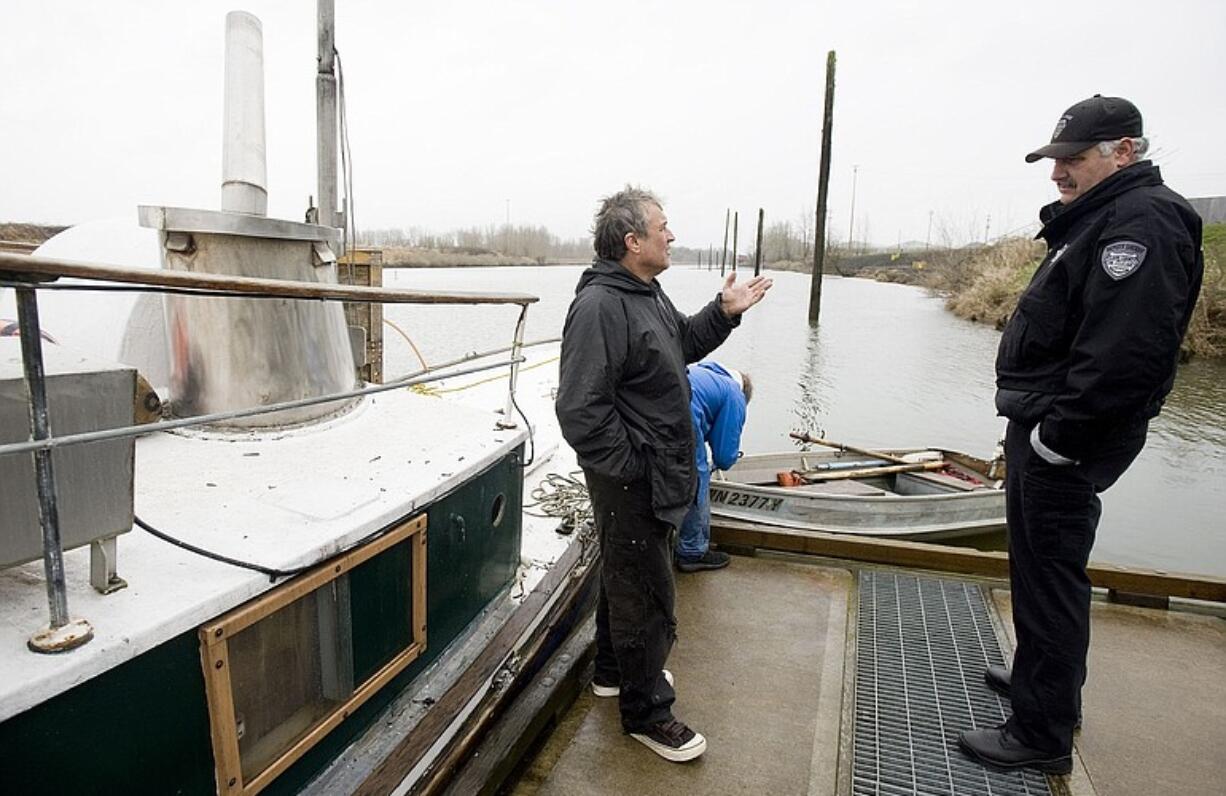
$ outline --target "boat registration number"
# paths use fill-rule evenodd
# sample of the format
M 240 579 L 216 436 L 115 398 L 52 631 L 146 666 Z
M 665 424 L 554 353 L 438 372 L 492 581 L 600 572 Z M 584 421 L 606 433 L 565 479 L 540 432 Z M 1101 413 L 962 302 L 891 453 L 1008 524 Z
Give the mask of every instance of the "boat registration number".
M 710 492 L 710 500 L 712 504 L 719 504 L 736 507 L 742 507 L 777 512 L 783 502 L 783 498 L 764 496 L 741 492 L 734 492 L 724 489 L 713 488 Z

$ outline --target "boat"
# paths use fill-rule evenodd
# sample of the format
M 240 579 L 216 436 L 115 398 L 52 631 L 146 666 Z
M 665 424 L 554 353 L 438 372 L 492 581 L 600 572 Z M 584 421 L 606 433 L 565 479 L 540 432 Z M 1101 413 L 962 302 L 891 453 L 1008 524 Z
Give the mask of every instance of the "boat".
M 494 718 L 522 702 L 526 685 L 544 667 L 583 668 L 585 653 L 556 658 L 593 606 L 596 553 L 585 531 L 558 534 L 559 518 L 522 511 L 524 494 L 555 470 L 575 467 L 559 440 L 529 422 L 552 414 L 549 386 L 518 378 L 529 295 L 383 290 L 375 279 L 356 285 L 357 253 L 345 250 L 333 186 L 302 223 L 265 217 L 261 24 L 248 13 L 227 15 L 227 97 L 221 211 L 144 205 L 120 226 L 80 224 L 31 253 L 0 252 L 0 316 L 14 315 L 21 334 L 0 336 L 0 738 L 5 792 L 242 794 L 273 793 L 430 792 L 453 775 Z M 351 320 L 387 302 L 515 305 L 521 312 L 506 346 L 392 378 L 372 378 L 371 328 Z M 449 401 L 413 389 L 478 373 L 499 375 L 497 402 Z M 332 61 L 331 22 L 321 10 L 320 63 Z M 319 97 L 336 96 L 335 74 L 321 70 Z M 321 114 L 320 133 L 336 125 L 335 106 Z
M 850 447 L 821 440 L 825 449 L 743 455 L 730 470 L 713 472 L 709 493 L 712 516 L 799 530 L 910 540 L 941 541 L 972 537 L 989 538 L 1003 534 L 1005 523 L 1005 497 L 1003 487 L 1003 464 L 940 448 L 875 450 Z

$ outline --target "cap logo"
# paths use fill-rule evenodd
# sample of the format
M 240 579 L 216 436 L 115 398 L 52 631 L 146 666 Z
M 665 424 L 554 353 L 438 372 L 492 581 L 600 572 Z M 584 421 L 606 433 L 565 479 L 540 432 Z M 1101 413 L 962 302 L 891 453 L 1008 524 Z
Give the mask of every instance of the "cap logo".
M 1065 114 L 1058 121 L 1052 135 L 1052 140 L 1054 141 L 1059 138 L 1069 122 L 1072 118 L 1071 115 Z
M 1109 244 L 1103 249 L 1101 257 L 1101 265 L 1108 276 L 1117 281 L 1124 279 L 1136 271 L 1142 265 L 1147 253 L 1147 249 L 1144 245 L 1130 241 L 1122 241 Z

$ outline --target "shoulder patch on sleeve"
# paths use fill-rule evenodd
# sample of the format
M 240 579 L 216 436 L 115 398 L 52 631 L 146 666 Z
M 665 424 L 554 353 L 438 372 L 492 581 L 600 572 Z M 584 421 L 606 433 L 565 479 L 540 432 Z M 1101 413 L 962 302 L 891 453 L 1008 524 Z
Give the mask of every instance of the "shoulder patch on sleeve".
M 1106 245 L 1103 249 L 1101 257 L 1101 265 L 1109 277 L 1117 281 L 1122 280 L 1137 270 L 1144 261 L 1147 253 L 1147 247 L 1139 243 L 1131 241 L 1120 241 Z

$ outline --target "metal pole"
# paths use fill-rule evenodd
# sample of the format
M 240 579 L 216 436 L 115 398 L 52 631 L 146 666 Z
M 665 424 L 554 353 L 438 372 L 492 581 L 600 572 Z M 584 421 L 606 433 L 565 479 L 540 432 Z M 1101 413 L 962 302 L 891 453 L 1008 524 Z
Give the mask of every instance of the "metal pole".
M 728 241 L 730 217 L 731 209 L 726 209 L 725 227 L 722 251 L 721 254 L 721 277 L 725 275 Z
M 223 129 L 223 175 L 221 193 L 221 210 L 264 216 L 267 211 L 267 185 L 262 26 L 258 18 L 247 12 L 231 11 L 225 17 L 225 75 Z
M 316 86 L 317 114 L 317 181 L 319 201 L 317 223 L 323 226 L 338 227 L 336 216 L 338 175 L 337 170 L 338 145 L 337 140 L 338 121 L 337 84 L 334 66 L 335 37 L 334 10 L 334 0 L 317 0 L 317 37 L 318 43 L 317 58 L 318 62 Z
M 514 409 L 514 396 L 516 388 L 525 328 L 526 324 L 527 306 L 523 306 L 516 327 L 511 350 L 512 362 L 511 366 L 507 399 L 502 420 L 496 424 L 498 428 L 515 428 L 517 424 L 512 413 Z
M 754 276 L 760 276 L 762 257 L 762 243 L 764 219 L 764 209 L 760 207 L 758 221 L 755 251 L 755 255 Z
M 815 219 L 815 236 L 808 316 L 810 326 L 817 326 L 820 314 L 822 279 L 829 221 L 827 210 L 828 185 L 830 168 L 836 57 L 835 51 L 829 51 L 827 58 L 826 81 L 820 163 L 819 168 L 817 204 Z
M 49 627 L 29 639 L 28 646 L 32 651 L 49 653 L 66 651 L 88 642 L 94 633 L 85 620 L 72 621 L 69 617 L 52 459 L 52 451 L 45 449 L 34 451 L 40 522 L 43 539 L 43 556 L 50 615 Z M 32 435 L 34 441 L 46 440 L 50 435 L 50 429 L 36 294 L 33 288 L 21 287 L 16 289 L 23 365 L 29 400 Z

